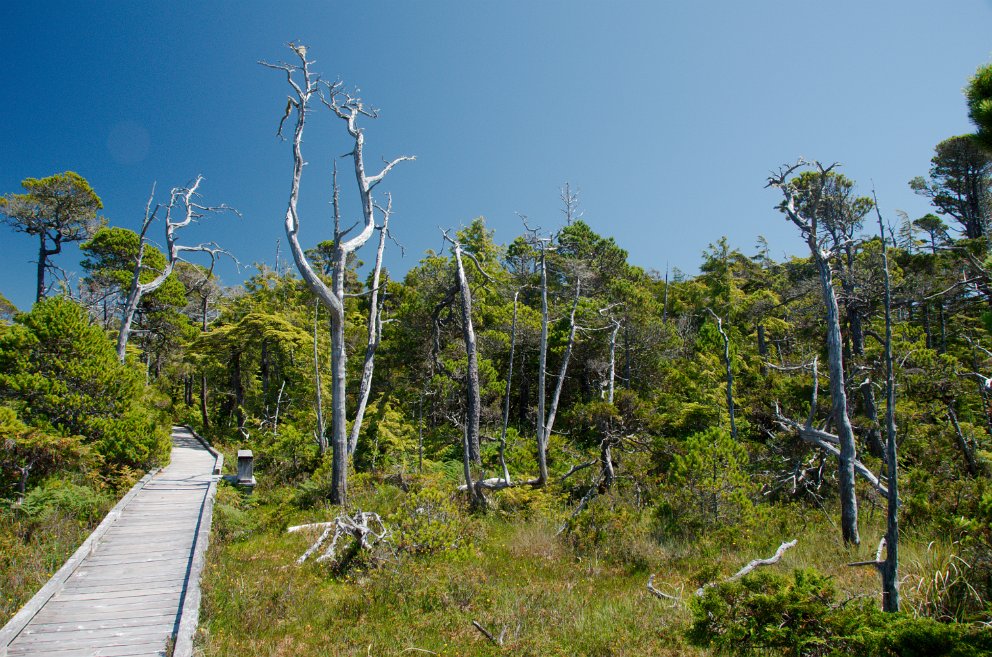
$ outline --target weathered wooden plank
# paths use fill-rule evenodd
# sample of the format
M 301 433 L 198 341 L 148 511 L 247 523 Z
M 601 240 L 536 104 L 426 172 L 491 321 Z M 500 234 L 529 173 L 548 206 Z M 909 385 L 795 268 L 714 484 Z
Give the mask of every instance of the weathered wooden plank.
M 68 622 L 119 619 L 129 619 L 161 615 L 167 610 L 172 609 L 174 614 L 178 611 L 176 601 L 166 605 L 161 605 L 156 608 L 111 610 L 103 609 L 88 609 L 84 607 L 76 607 L 65 610 L 47 605 L 35 616 L 39 623 L 44 623 L 48 624 L 57 623 L 63 624 Z
M 70 623 L 61 622 L 51 623 L 33 623 L 19 636 L 27 636 L 29 631 L 34 635 L 39 635 L 43 633 L 57 633 L 65 631 L 90 629 L 95 630 L 122 628 L 137 628 L 152 625 L 175 623 L 176 619 L 176 614 L 160 614 L 158 615 L 125 619 L 117 618 L 96 620 L 78 621 Z
M 65 601 L 72 600 L 76 601 L 110 599 L 131 599 L 151 595 L 167 594 L 175 592 L 179 592 L 183 589 L 181 584 L 159 587 L 150 587 L 138 589 L 122 589 L 116 586 L 114 590 L 76 593 L 62 592 L 53 600 Z
M 93 647 L 69 647 L 40 650 L 35 650 L 30 647 L 24 651 L 12 646 L 9 653 L 10 657 L 25 655 L 30 655 L 38 657 L 95 657 L 130 657 L 140 655 L 165 655 L 165 641 L 152 641 L 142 640 L 120 645 L 101 647 L 95 651 Z
M 130 628 L 114 628 L 98 630 L 75 630 L 32 636 L 21 636 L 18 643 L 24 647 L 32 647 L 38 650 L 49 650 L 67 646 L 81 647 L 90 646 L 97 648 L 114 644 L 122 640 L 139 643 L 152 642 L 159 642 L 163 644 L 171 635 L 175 625 L 168 622 Z
M 65 600 L 53 599 L 46 605 L 45 610 L 50 610 L 54 614 L 70 614 L 77 610 L 83 613 L 102 613 L 109 610 L 152 610 L 168 607 L 174 599 L 177 604 L 183 591 L 179 590 L 157 595 L 148 595 L 125 599 L 117 598 L 94 600 Z

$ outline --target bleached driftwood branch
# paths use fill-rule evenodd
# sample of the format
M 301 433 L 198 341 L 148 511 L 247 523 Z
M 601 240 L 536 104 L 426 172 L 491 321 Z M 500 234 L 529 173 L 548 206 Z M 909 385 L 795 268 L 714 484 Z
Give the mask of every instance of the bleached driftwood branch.
M 771 557 L 753 560 L 747 564 L 733 575 L 723 582 L 730 582 L 737 581 L 757 568 L 762 566 L 771 565 L 779 562 L 786 551 L 797 545 L 797 538 L 791 541 L 782 543 L 776 551 Z M 702 596 L 707 588 L 714 586 L 717 582 L 711 582 L 700 587 L 695 593 L 696 596 Z
M 340 539 L 350 537 L 353 541 L 353 550 L 368 550 L 389 537 L 389 532 L 378 513 L 358 511 L 352 516 L 341 515 L 330 522 L 305 524 L 289 527 L 286 532 L 291 533 L 307 530 L 323 530 L 316 540 L 296 561 L 297 565 L 302 564 L 325 544 L 330 537 L 330 543 L 315 562 L 334 561 L 337 556 L 337 546 Z
M 651 594 L 660 599 L 671 602 L 673 607 L 682 603 L 682 593 L 683 587 L 679 587 L 678 594 L 668 594 L 660 590 L 654 586 L 654 582 L 655 574 L 653 573 L 649 576 L 646 588 Z
M 759 567 L 774 564 L 780 561 L 786 551 L 797 545 L 798 539 L 782 543 L 771 557 L 755 559 L 748 563 L 733 575 L 722 581 L 725 582 L 732 582 L 740 579 Z M 647 588 L 648 592 L 662 600 L 670 601 L 675 605 L 682 603 L 681 586 L 677 595 L 668 594 L 657 588 L 654 584 L 655 575 L 651 574 L 648 579 Z M 706 589 L 723 582 L 710 582 L 695 590 L 695 596 L 702 596 Z

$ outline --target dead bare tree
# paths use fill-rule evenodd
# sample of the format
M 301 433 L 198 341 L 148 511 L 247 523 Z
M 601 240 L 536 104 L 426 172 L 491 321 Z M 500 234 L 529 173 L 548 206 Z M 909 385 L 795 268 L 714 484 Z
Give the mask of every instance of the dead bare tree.
M 209 254 L 212 272 L 217 256 L 221 254 L 231 255 L 212 242 L 191 246 L 180 245 L 177 241 L 176 231 L 185 228 L 209 213 L 231 212 L 240 215 L 237 211 L 225 205 L 212 207 L 199 204 L 196 200 L 199 196 L 197 191 L 204 178 L 199 174 L 192 183 L 184 187 L 172 188 L 168 202 L 165 206 L 157 205 L 153 208 L 155 189 L 154 184 L 146 206 L 144 217 L 139 235 L 138 251 L 135 256 L 132 280 L 124 305 L 116 345 L 117 358 L 123 363 L 134 317 L 143 296 L 160 288 L 172 273 L 177 262 L 184 260 L 183 254 L 196 252 Z M 166 266 L 152 280 L 142 283 L 141 274 L 145 272 L 144 258 L 149 230 L 164 207 Z
M 491 280 L 473 254 L 466 251 L 458 240 L 451 237 L 448 231 L 442 231 L 443 239 L 450 244 L 455 258 L 455 282 L 434 312 L 435 323 L 434 346 L 432 352 L 435 365 L 453 379 L 457 377 L 442 364 L 438 356 L 440 348 L 440 312 L 452 303 L 456 294 L 460 297 L 461 327 L 467 362 L 464 376 L 466 412 L 463 434 L 463 470 L 470 503 L 476 506 L 486 503 L 481 490 L 489 486 L 483 481 L 475 482 L 472 472 L 473 465 L 481 463 L 480 436 L 481 400 L 479 378 L 478 351 L 472 315 L 472 291 L 466 272 L 463 258 L 471 259 L 481 276 L 487 281 Z M 498 487 L 508 487 L 508 478 Z
M 284 72 L 291 90 L 277 134 L 281 137 L 283 125 L 291 114 L 295 114 L 295 126 L 292 139 L 293 157 L 293 175 L 285 223 L 285 229 L 295 263 L 305 283 L 330 312 L 332 360 L 332 407 L 331 430 L 332 470 L 331 503 L 345 505 L 347 498 L 347 466 L 348 438 L 346 422 L 346 353 L 344 337 L 345 311 L 344 284 L 347 256 L 365 244 L 374 232 L 376 208 L 372 191 L 398 163 L 416 158 L 409 156 L 402 156 L 385 163 L 378 173 L 370 176 L 366 171 L 364 156 L 365 134 L 358 124 L 360 117 L 377 118 L 377 112 L 366 107 L 361 99 L 344 90 L 342 82 L 327 83 L 311 72 L 306 46 L 290 43 L 290 47 L 300 61 L 296 64 L 258 62 L 264 66 Z M 321 278 L 308 260 L 298 238 L 300 223 L 298 208 L 300 184 L 304 162 L 301 146 L 305 123 L 311 102 L 315 97 L 345 123 L 354 147 L 349 154 L 352 159 L 362 210 L 361 228 L 356 236 L 345 239 L 351 229 L 340 231 L 337 184 L 334 188 L 335 226 L 332 282 L 330 288 Z
M 826 312 L 827 346 L 833 421 L 839 437 L 838 472 L 841 503 L 841 529 L 845 543 L 857 545 L 860 541 L 857 522 L 858 512 L 854 477 L 856 454 L 855 438 L 848 412 L 843 359 L 843 347 L 836 291 L 834 287 L 830 259 L 836 255 L 821 242 L 818 231 L 818 206 L 823 195 L 828 173 L 837 165 L 825 167 L 817 161 L 810 165 L 800 159 L 796 164 L 782 167 L 777 173 L 770 175 L 766 186 L 780 189 L 784 199 L 779 208 L 799 230 L 807 245 L 819 275 L 822 296 Z M 805 201 L 808 210 L 801 212 L 799 208 L 800 201 L 793 177 L 796 171 L 811 166 L 817 175 Z
M 319 316 L 320 304 L 319 300 L 315 300 L 314 307 L 313 340 L 313 354 L 315 381 L 317 427 L 315 439 L 321 456 L 326 452 L 327 446 L 326 429 L 323 406 L 322 379 L 320 369 L 318 333 Z
M 735 420 L 735 412 L 733 396 L 733 378 L 729 338 L 723 327 L 722 320 L 710 307 L 704 309 L 713 317 L 716 322 L 717 328 L 722 338 L 724 347 L 723 352 L 723 360 L 725 365 L 726 387 L 726 395 L 731 435 L 734 440 L 738 438 Z
M 887 434 L 885 455 L 888 480 L 887 511 L 886 550 L 886 558 L 880 570 L 882 579 L 883 599 L 883 609 L 888 612 L 898 612 L 900 607 L 898 569 L 899 528 L 898 523 L 899 500 L 898 495 L 898 468 L 895 415 L 895 383 L 893 367 L 892 340 L 892 309 L 891 286 L 888 264 L 885 230 L 877 199 L 873 191 L 874 206 L 877 214 L 882 247 L 885 320 L 885 340 L 884 344 L 886 375 L 886 392 L 887 396 L 886 423 Z
M 550 239 L 538 238 L 535 230 L 532 241 L 540 248 L 539 267 L 540 271 L 541 305 L 541 328 L 538 359 L 537 404 L 537 454 L 539 470 L 538 476 L 534 483 L 538 486 L 545 486 L 548 480 L 547 457 L 547 448 L 548 436 L 546 432 L 547 425 L 545 411 L 547 364 L 549 317 L 548 294 L 547 255 L 550 245 Z
M 499 457 L 504 480 L 509 486 L 510 482 L 510 476 L 505 460 L 506 439 L 509 420 L 510 405 L 516 338 L 519 294 L 520 290 L 514 291 L 513 312 L 511 327 L 509 360 L 503 410 Z
M 540 252 L 536 264 L 539 272 L 541 300 L 541 328 L 538 357 L 536 437 L 537 441 L 538 477 L 526 483 L 531 486 L 542 487 L 546 485 L 549 479 L 547 464 L 547 455 L 548 443 L 553 428 L 558 405 L 578 327 L 575 322 L 575 315 L 581 292 L 581 272 L 576 272 L 576 290 L 571 312 L 569 334 L 550 408 L 547 407 L 547 369 L 548 335 L 550 323 L 550 315 L 548 297 L 548 253 L 555 250 L 553 237 L 540 236 L 540 228 L 530 228 L 525 217 L 521 216 L 526 230 L 530 235 L 528 242 Z M 575 198 L 563 192 L 562 198 L 566 201 L 566 217 L 574 210 Z

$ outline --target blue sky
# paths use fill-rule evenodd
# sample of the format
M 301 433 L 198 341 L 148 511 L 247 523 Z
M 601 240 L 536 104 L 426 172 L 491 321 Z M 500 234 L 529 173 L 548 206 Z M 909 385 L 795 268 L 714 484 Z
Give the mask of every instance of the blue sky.
M 414 265 L 426 248 L 441 248 L 438 226 L 452 227 L 484 215 L 500 242 L 509 242 L 522 228 L 516 212 L 549 229 L 561 224 L 559 189 L 565 180 L 580 189 L 585 221 L 629 250 L 632 263 L 662 271 L 667 264 L 693 273 L 706 246 L 725 234 L 733 245 L 751 254 L 758 234 L 768 238 L 774 256 L 801 252 L 802 242 L 773 208 L 777 195 L 762 187 L 768 171 L 799 156 L 840 162 L 867 194 L 873 181 L 884 211 L 923 215 L 929 208 L 906 185 L 911 176 L 925 174 L 936 142 L 970 130 L 961 90 L 974 70 L 992 57 L 992 4 L 989 0 L 854 2 L 708 2 L 422 1 L 296 3 L 287 8 L 260 2 L 49 2 L 42 11 L 29 3 L 9 2 L 0 6 L 0 79 L 5 101 L 0 108 L 0 193 L 20 191 L 20 180 L 72 169 L 87 177 L 103 201 L 112 224 L 136 228 L 153 181 L 163 190 L 202 173 L 204 201 L 236 206 L 245 218 L 217 217 L 189 232 L 189 241 L 217 240 L 245 263 L 273 262 L 282 227 L 291 173 L 290 146 L 274 137 L 286 96 L 285 80 L 255 61 L 288 59 L 287 40 L 308 44 L 316 72 L 359 88 L 366 101 L 382 110 L 380 119 L 366 123 L 368 162 L 407 153 L 419 159 L 396 168 L 380 189 L 394 193 L 394 233 L 407 249 L 403 259 L 394 247 L 386 263 L 397 275 Z M 339 120 L 319 111 L 308 125 L 301 211 L 303 240 L 311 245 L 329 236 L 330 162 L 349 149 Z M 24 309 L 33 301 L 35 241 L 0 226 L 0 291 Z M 56 262 L 78 272 L 74 246 Z M 232 285 L 246 275 L 224 265 L 222 279 Z

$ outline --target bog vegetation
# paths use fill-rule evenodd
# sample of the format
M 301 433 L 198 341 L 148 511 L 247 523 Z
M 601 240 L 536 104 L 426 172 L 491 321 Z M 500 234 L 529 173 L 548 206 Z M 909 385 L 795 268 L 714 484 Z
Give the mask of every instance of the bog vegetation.
M 260 485 L 251 496 L 227 485 L 218 492 L 199 637 L 205 655 L 340 654 L 549 655 L 742 654 L 978 655 L 992 652 L 992 258 L 991 68 L 978 70 L 967 98 L 978 132 L 937 143 L 928 173 L 908 183 L 933 203 L 933 215 L 900 217 L 830 163 L 788 163 L 768 179 L 769 221 L 791 221 L 810 249 L 780 262 L 762 244 L 744 251 L 715 236 L 695 275 L 647 270 L 629 264 L 624 248 L 583 221 L 572 189 L 562 188 L 562 218 L 522 222 L 519 235 L 496 236 L 481 217 L 444 233 L 445 252 L 428 252 L 401 278 L 382 268 L 392 201 L 376 187 L 413 165 L 405 155 L 371 171 L 362 150 L 375 114 L 341 85 L 320 83 L 302 47 L 292 46 L 297 63 L 273 65 L 291 84 L 285 115 L 273 114 L 294 160 L 285 224 L 294 263 L 262 264 L 238 287 L 223 287 L 209 264 L 224 253 L 217 245 L 183 245 L 179 228 L 223 206 L 202 202 L 200 180 L 149 203 L 140 234 L 108 225 L 95 192 L 75 173 L 25 181 L 25 194 L 8 194 L 0 204 L 8 225 L 39 236 L 38 303 L 22 314 L 5 304 L 0 334 L 0 621 L 6 619 L 39 587 L 120 494 L 147 469 L 168 459 L 168 425 L 186 422 L 227 452 L 252 448 Z M 299 225 L 326 219 L 298 215 L 297 198 L 327 185 L 302 177 L 304 130 L 317 111 L 329 113 L 350 143 L 347 184 L 334 177 L 333 234 L 310 250 L 296 240 Z M 57 244 L 82 240 L 84 275 L 56 295 L 49 285 Z M 355 193 L 363 213 L 354 229 L 339 215 L 339 195 Z M 148 242 L 157 230 L 166 231 L 165 253 Z

